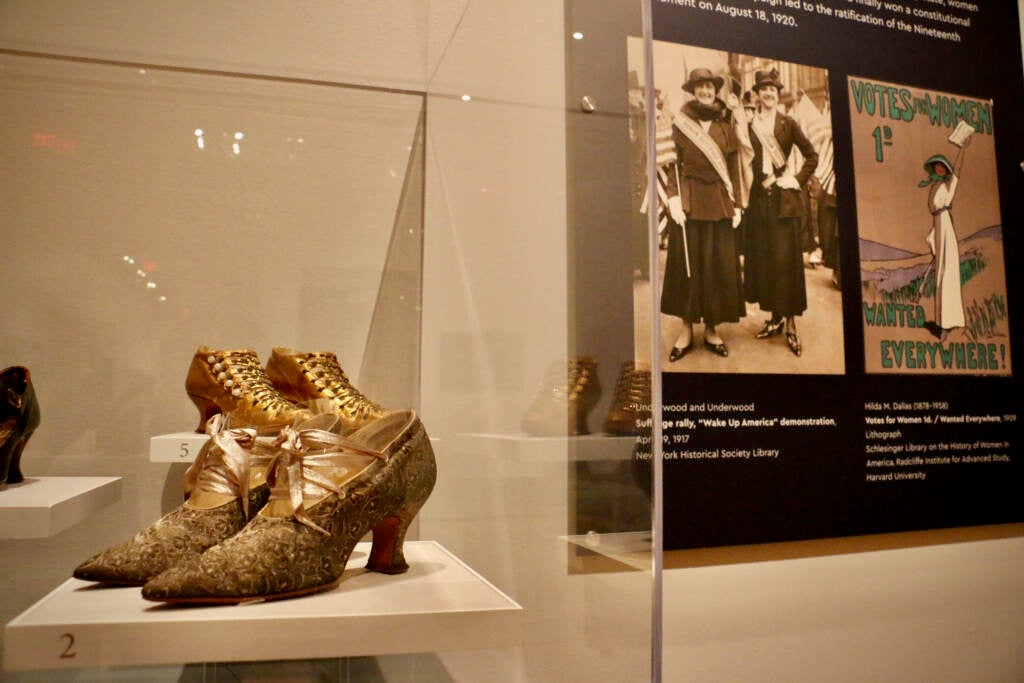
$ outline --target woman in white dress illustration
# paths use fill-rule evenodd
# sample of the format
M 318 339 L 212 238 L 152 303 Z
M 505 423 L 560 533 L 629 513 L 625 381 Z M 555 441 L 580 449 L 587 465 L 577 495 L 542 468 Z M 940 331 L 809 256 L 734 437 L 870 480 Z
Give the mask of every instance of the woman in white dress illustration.
M 969 136 L 960 147 L 955 163 L 951 164 L 944 155 L 937 154 L 929 158 L 923 166 L 930 176 L 919 183 L 919 187 L 929 187 L 928 205 L 932 218 L 932 228 L 926 240 L 934 256 L 935 284 L 935 295 L 934 322 L 927 326 L 935 335 L 943 339 L 947 336 L 950 329 L 963 327 L 965 323 L 960 274 L 960 256 L 957 236 L 953 224 L 951 213 L 952 205 L 962 169 L 965 148 L 970 142 Z

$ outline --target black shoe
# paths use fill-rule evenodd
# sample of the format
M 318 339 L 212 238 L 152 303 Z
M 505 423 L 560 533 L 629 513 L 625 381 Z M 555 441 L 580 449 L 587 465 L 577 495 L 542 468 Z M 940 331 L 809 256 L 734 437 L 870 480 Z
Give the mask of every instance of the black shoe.
M 704 339 L 704 346 L 709 350 L 722 357 L 728 357 L 729 353 L 727 346 L 724 342 L 714 343 Z
M 800 357 L 802 353 L 802 346 L 797 332 L 795 330 L 786 332 L 786 339 L 790 349 L 797 357 Z
M 676 347 L 674 346 L 670 352 L 669 357 L 669 362 L 676 362 L 693 349 L 693 345 L 692 340 L 686 347 L 682 348 Z
M 766 321 L 763 328 L 756 334 L 756 339 L 763 339 L 775 336 L 781 333 L 783 329 L 784 321 L 780 319 L 776 322 Z

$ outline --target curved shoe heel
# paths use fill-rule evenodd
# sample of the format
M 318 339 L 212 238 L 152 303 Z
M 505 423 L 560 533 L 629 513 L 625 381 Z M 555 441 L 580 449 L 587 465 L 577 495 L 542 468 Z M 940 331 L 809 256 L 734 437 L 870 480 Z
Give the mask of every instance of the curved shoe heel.
M 200 421 L 195 431 L 198 433 L 204 433 L 205 427 L 211 418 L 221 413 L 221 410 L 214 401 L 207 397 L 192 393 L 187 394 L 197 408 L 200 415 Z
M 372 537 L 372 545 L 369 558 L 366 565 L 367 570 L 391 575 L 403 573 L 408 570 L 409 566 L 404 557 L 403 547 L 406 533 L 411 523 L 423 502 L 411 506 L 407 506 L 397 513 L 386 517 L 373 528 Z
M 372 544 L 369 558 L 366 565 L 367 570 L 388 574 L 399 574 L 408 570 L 408 565 L 404 557 L 403 547 L 406 534 L 413 520 L 431 493 L 436 479 L 436 464 L 429 438 L 423 429 L 411 438 L 415 442 L 412 449 L 418 453 L 415 459 L 407 463 L 405 475 L 406 481 L 405 487 L 407 498 L 400 508 L 377 523 L 372 529 Z
M 14 444 L 10 459 L 6 477 L 4 481 L 0 481 L 0 489 L 7 484 L 13 484 L 22 482 L 24 478 L 20 468 L 20 461 L 22 453 L 28 441 L 31 434 L 26 434 Z

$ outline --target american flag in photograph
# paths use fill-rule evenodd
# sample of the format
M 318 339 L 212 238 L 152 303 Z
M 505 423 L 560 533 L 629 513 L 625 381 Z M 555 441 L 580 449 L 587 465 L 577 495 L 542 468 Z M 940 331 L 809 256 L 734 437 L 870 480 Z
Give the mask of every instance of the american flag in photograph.
M 790 113 L 800 126 L 818 154 L 818 164 L 814 173 L 827 193 L 835 195 L 835 180 L 831 122 L 828 112 L 824 113 L 818 110 L 809 97 L 802 95 Z M 790 161 L 797 169 L 802 162 L 798 149 L 794 147 L 794 154 Z
M 658 182 L 657 190 L 659 199 L 658 206 L 658 220 L 659 230 L 663 230 L 667 224 L 668 216 L 668 199 L 667 192 L 668 172 L 672 164 L 676 164 L 677 158 L 676 148 L 673 137 L 671 116 L 659 107 L 657 119 L 655 147 L 656 155 L 655 159 Z

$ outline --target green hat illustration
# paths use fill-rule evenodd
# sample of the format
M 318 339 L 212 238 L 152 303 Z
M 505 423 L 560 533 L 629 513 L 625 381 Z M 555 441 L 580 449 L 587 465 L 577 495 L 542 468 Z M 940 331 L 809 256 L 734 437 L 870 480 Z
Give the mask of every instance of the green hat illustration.
M 945 156 L 941 154 L 935 154 L 928 159 L 922 166 L 929 174 L 928 178 L 919 182 L 919 187 L 926 187 L 932 183 L 945 181 L 953 172 L 953 166 Z M 946 175 L 939 175 L 935 173 L 934 168 L 935 164 L 942 164 L 946 170 Z

